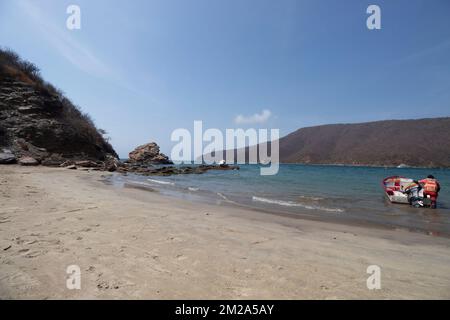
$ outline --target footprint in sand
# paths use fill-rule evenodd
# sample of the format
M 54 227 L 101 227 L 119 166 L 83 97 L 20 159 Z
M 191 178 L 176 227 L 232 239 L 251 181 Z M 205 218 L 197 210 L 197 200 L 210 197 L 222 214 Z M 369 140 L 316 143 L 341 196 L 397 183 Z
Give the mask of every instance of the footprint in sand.
M 23 256 L 26 258 L 35 258 L 39 256 L 43 255 L 47 253 L 47 251 L 43 250 L 45 251 L 33 251 L 28 253 Z
M 97 284 L 97 288 L 100 290 L 116 289 L 116 290 L 120 288 L 120 286 L 118 282 L 110 282 L 103 280 L 98 280 Z
M 38 279 L 27 273 L 21 271 L 17 271 L 17 272 L 7 277 L 9 284 L 12 287 L 19 288 L 22 290 L 30 290 L 40 285 L 41 285 L 41 283 Z
M 39 237 L 42 235 L 39 233 L 32 233 L 30 234 L 28 235 L 30 236 L 35 237 Z
M 88 272 L 94 272 L 95 271 L 95 267 L 93 266 L 88 266 L 90 267 L 85 270 Z
M 172 242 L 183 242 L 185 241 L 181 238 L 172 236 L 171 237 L 167 237 L 166 240 Z
M 22 245 L 25 241 L 26 240 L 22 240 L 20 237 L 16 237 L 16 238 L 12 240 L 18 245 Z
M 252 245 L 255 245 L 270 241 L 274 240 L 274 238 L 266 238 L 264 239 L 252 242 Z
M 61 240 L 57 239 L 54 239 L 50 240 L 44 240 L 51 245 L 59 245 L 61 244 Z
M 11 222 L 12 221 L 8 219 L 11 217 L 8 216 L 6 217 L 1 217 L 0 220 L 0 224 Z

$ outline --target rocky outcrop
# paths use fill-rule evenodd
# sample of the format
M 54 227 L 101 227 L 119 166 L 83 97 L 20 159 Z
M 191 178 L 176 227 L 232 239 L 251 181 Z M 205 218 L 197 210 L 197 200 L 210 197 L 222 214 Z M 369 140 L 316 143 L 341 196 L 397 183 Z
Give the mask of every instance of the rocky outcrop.
M 97 129 L 88 115 L 84 114 L 76 107 L 58 90 L 41 79 L 36 67 L 31 64 L 22 60 L 12 52 L 0 50 L 0 148 L 8 148 L 16 159 L 30 157 L 44 165 L 59 165 L 68 159 L 81 160 L 104 161 L 108 154 L 117 157 L 117 155 L 112 147 L 103 137 Z M 7 158 L 4 154 L 1 158 Z M 4 162 L 10 160 L 0 160 Z
M 152 142 L 144 145 L 139 146 L 129 153 L 129 160 L 126 162 L 133 164 L 145 165 L 160 164 L 173 164 L 173 162 L 169 160 L 167 156 L 160 152 L 160 148 L 156 143 Z
M 118 172 L 126 174 L 129 173 L 133 173 L 148 176 L 166 176 L 184 174 L 202 174 L 212 170 L 237 170 L 241 169 L 237 166 L 225 165 L 210 165 L 188 166 L 162 166 L 157 167 L 151 166 L 145 166 L 127 163 L 125 163 L 117 169 Z
M 59 165 L 68 169 L 97 170 L 113 172 L 117 172 L 122 174 L 126 174 L 130 173 L 148 176 L 166 176 L 184 174 L 202 174 L 211 170 L 239 170 L 239 166 L 230 166 L 225 164 L 217 165 L 180 166 L 162 166 L 153 164 L 172 163 L 167 157 L 159 152 L 159 148 L 156 143 L 151 143 L 136 148 L 130 155 L 130 160 L 123 162 L 112 156 L 108 155 L 104 161 L 88 161 L 90 160 L 76 161 L 69 160 Z

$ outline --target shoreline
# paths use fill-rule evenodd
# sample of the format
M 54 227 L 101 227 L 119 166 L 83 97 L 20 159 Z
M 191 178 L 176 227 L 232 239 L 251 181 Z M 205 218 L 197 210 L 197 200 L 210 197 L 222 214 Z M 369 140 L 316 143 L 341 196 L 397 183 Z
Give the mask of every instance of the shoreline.
M 449 255 L 450 239 L 401 230 L 390 230 L 295 218 L 259 212 L 249 209 L 190 202 L 134 188 L 118 188 L 101 182 L 111 173 L 38 167 L 11 166 L 0 166 L 0 195 L 3 205 L 0 211 L 0 298 L 39 299 L 105 299 L 109 298 L 154 299 L 381 299 L 387 298 L 408 299 L 450 298 Z M 68 290 L 65 285 L 67 265 L 78 264 L 82 272 L 82 290 Z M 382 268 L 382 290 L 368 290 L 366 286 L 366 267 L 376 264 Z
M 269 201 L 269 203 L 265 203 L 265 201 L 241 199 L 230 199 L 228 194 L 197 189 L 193 190 L 189 187 L 179 185 L 174 181 L 159 179 L 161 177 L 149 177 L 145 176 L 143 181 L 141 176 L 133 174 L 124 176 L 119 173 L 114 173 L 104 180 L 105 184 L 113 185 L 119 188 L 133 188 L 150 192 L 158 192 L 164 196 L 194 203 L 207 204 L 215 204 L 227 208 L 249 210 L 258 213 L 270 214 L 277 216 L 282 216 L 293 219 L 300 219 L 321 222 L 326 222 L 350 226 L 369 228 L 375 228 L 383 230 L 400 230 L 438 237 L 450 238 L 450 233 L 446 230 L 442 230 L 424 225 L 411 225 L 397 223 L 390 221 L 387 216 L 382 219 L 376 220 L 368 220 L 367 217 L 362 218 L 356 217 L 353 214 L 359 210 L 352 210 L 351 215 L 348 215 L 348 208 L 344 209 L 339 207 L 330 208 L 331 204 L 326 207 L 315 204 L 303 204 L 291 206 L 280 205 L 276 200 L 256 196 L 252 197 Z M 418 213 L 413 210 L 406 212 L 410 209 L 407 205 L 390 204 L 383 194 L 382 201 L 389 206 L 405 215 Z M 421 214 L 430 214 L 437 213 L 428 209 L 423 209 Z M 380 210 L 379 208 L 373 208 L 373 211 Z
M 232 210 L 239 209 L 267 215 L 271 215 L 275 217 L 282 217 L 290 219 L 313 221 L 321 223 L 327 223 L 351 227 L 358 227 L 372 229 L 396 231 L 400 230 L 435 237 L 440 237 L 450 239 L 450 234 L 433 233 L 424 229 L 420 229 L 404 226 L 398 226 L 391 224 L 383 224 L 378 222 L 366 221 L 360 221 L 352 220 L 348 218 L 344 219 L 339 219 L 333 216 L 329 216 L 325 218 L 316 214 L 310 213 L 308 209 L 303 209 L 301 214 L 292 212 L 259 207 L 236 202 L 228 199 L 219 204 L 212 204 L 212 200 L 207 197 L 199 196 L 196 198 L 204 198 L 200 200 L 194 200 L 193 197 L 185 198 L 179 195 L 168 195 L 164 194 L 160 196 L 189 202 L 194 204 L 197 203 L 209 205 L 215 205 Z M 139 190 L 146 192 L 158 193 L 162 190 L 156 187 L 131 183 L 125 182 L 123 186 L 118 188 L 127 188 Z M 103 181 L 104 183 L 109 184 L 109 181 Z

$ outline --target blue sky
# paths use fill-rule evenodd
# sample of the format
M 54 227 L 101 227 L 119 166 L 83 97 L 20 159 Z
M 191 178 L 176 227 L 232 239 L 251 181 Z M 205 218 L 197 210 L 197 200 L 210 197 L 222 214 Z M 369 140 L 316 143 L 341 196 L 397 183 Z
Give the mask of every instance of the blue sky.
M 253 0 L 140 0 L 128 1 L 106 0 L 0 0 L 0 45 L 8 47 L 39 66 L 45 79 L 62 89 L 72 101 L 93 117 L 98 127 L 106 129 L 111 137 L 113 145 L 122 157 L 139 144 L 156 140 L 168 155 L 171 149 L 170 134 L 176 128 L 192 129 L 194 120 L 203 120 L 205 128 L 279 128 L 282 136 L 301 127 L 328 123 L 369 121 L 370 120 L 450 116 L 450 1 L 372 0 L 306 0 Z M 382 14 L 382 30 L 369 31 L 366 26 L 366 9 L 371 4 L 379 4 Z M 82 29 L 70 31 L 66 27 L 66 7 L 71 4 L 80 5 Z

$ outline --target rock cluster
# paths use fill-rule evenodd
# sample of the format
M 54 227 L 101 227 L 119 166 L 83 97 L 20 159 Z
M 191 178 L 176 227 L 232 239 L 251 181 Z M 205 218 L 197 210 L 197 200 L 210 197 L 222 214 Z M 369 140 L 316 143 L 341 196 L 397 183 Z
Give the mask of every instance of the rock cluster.
M 73 170 L 79 169 L 86 170 L 91 170 L 115 172 L 116 171 L 123 174 L 131 173 L 149 176 L 166 176 L 182 174 L 202 174 L 211 170 L 239 170 L 239 166 L 233 166 L 224 164 L 218 165 L 179 166 L 156 166 L 154 165 L 128 161 L 122 162 L 112 155 L 106 155 L 105 161 L 81 160 L 68 160 L 54 156 L 46 157 L 46 150 L 41 148 L 37 148 L 23 141 L 16 143 L 23 147 L 16 153 L 20 156 L 18 158 L 9 150 L 4 148 L 0 154 L 0 164 L 10 164 L 17 163 L 24 166 L 35 166 L 40 164 L 46 166 L 57 166 Z
M 117 169 L 117 171 L 125 174 L 132 173 L 149 176 L 166 176 L 184 174 L 202 174 L 208 171 L 213 170 L 239 170 L 239 166 L 223 165 L 210 165 L 188 166 L 157 166 L 159 167 L 152 166 L 132 165 L 134 164 L 125 163 Z
M 115 171 L 122 174 L 126 174 L 130 173 L 148 176 L 166 176 L 182 174 L 202 174 L 211 170 L 239 170 L 239 166 L 223 165 L 209 165 L 187 166 L 162 166 L 146 165 L 119 161 L 117 158 L 111 157 L 105 161 L 97 162 L 85 160 L 79 161 L 67 161 L 60 165 L 66 169 L 77 170 L 75 169 L 93 170 L 115 172 Z
M 147 165 L 158 164 L 173 164 L 173 162 L 169 160 L 167 156 L 160 152 L 159 146 L 156 143 L 153 142 L 136 147 L 133 151 L 129 153 L 129 160 L 126 162 L 133 164 Z

